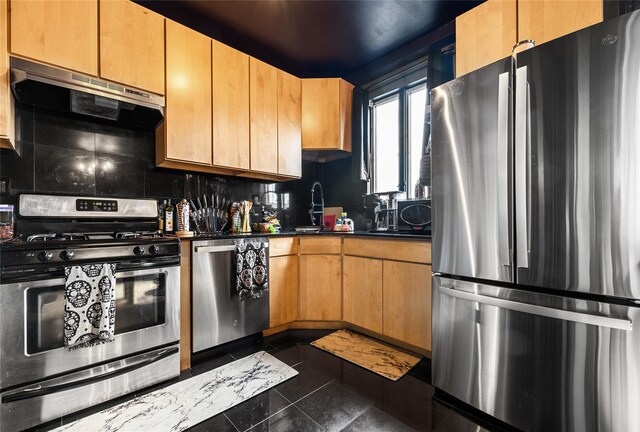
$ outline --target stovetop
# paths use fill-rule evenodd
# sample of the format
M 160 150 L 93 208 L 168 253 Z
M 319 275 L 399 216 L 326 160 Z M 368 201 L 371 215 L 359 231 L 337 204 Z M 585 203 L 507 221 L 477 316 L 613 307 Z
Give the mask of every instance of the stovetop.
M 25 235 L 1 245 L 2 269 L 13 266 L 23 266 L 47 264 L 60 264 L 71 265 L 76 263 L 99 262 L 122 260 L 155 259 L 161 257 L 178 256 L 180 252 L 180 243 L 178 238 L 174 236 L 166 236 L 161 233 L 152 232 L 97 233 L 54 233 Z
M 69 233 L 39 233 L 28 235 L 24 235 L 19 239 L 28 242 L 56 242 L 79 241 L 104 240 L 119 239 L 136 239 L 163 238 L 165 237 L 163 233 L 159 231 L 123 231 L 121 232 L 91 232 Z

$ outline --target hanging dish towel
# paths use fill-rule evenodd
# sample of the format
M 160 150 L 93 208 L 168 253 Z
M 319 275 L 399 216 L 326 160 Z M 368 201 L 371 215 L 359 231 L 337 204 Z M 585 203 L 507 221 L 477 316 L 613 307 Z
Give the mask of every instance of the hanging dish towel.
M 258 298 L 262 296 L 264 291 L 268 290 L 268 276 L 267 272 L 268 252 L 268 243 L 264 242 L 253 242 L 249 243 L 243 243 L 236 246 L 235 256 L 236 260 L 236 289 L 241 301 Z
M 115 319 L 115 264 L 97 264 L 91 265 L 66 267 L 65 296 L 64 339 L 65 346 L 71 349 L 90 346 L 111 341 L 114 337 Z

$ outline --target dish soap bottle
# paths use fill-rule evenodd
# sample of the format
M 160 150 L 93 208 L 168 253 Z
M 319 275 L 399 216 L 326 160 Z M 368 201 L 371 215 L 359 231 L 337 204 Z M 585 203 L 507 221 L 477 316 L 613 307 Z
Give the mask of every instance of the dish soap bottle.
M 166 205 L 164 209 L 164 221 L 165 233 L 172 233 L 174 229 L 174 209 L 171 203 L 171 200 L 168 200 Z
M 335 223 L 333 231 L 338 232 L 342 231 L 342 227 L 343 215 L 345 215 L 345 213 L 342 213 L 340 218 L 337 219 Z

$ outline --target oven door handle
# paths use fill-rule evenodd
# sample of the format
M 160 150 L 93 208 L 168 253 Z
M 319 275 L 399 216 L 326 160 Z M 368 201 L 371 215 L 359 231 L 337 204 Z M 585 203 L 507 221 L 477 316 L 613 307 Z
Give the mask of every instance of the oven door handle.
M 149 365 L 179 352 L 179 347 L 172 347 L 157 352 L 154 356 L 136 363 L 95 376 L 65 383 L 45 387 L 37 386 L 24 389 L 12 394 L 9 394 L 2 397 L 2 403 L 8 403 L 47 395 L 87 385 L 93 383 L 125 374 Z

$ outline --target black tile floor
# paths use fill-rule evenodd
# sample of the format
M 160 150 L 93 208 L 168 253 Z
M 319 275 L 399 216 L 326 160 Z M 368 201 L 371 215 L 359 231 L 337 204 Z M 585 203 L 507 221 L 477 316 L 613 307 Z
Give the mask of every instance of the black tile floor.
M 430 360 L 424 359 L 405 376 L 396 382 L 391 381 L 309 345 L 314 340 L 332 332 L 315 330 L 291 330 L 259 340 L 254 339 L 230 346 L 197 363 L 175 380 L 152 387 L 46 424 L 34 430 L 49 430 L 140 395 L 183 379 L 187 379 L 258 351 L 264 350 L 297 370 L 299 375 L 269 390 L 191 428 L 190 432 L 245 431 L 297 432 L 312 431 L 404 431 L 471 432 L 502 430 L 432 399 L 435 390 L 431 383 Z

